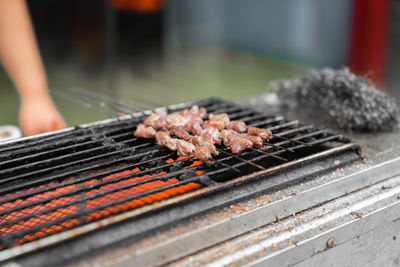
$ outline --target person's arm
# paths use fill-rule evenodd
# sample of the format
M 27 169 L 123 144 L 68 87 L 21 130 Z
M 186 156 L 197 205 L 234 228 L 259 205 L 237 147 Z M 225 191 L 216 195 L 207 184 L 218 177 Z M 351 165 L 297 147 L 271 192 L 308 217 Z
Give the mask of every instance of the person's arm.
M 46 79 L 40 55 L 37 46 L 29 14 L 24 0 L 0 0 L 0 60 L 13 81 L 20 95 L 21 103 L 19 117 L 21 127 L 26 136 L 42 132 L 54 130 L 65 127 L 64 121 L 55 107 L 49 95 Z

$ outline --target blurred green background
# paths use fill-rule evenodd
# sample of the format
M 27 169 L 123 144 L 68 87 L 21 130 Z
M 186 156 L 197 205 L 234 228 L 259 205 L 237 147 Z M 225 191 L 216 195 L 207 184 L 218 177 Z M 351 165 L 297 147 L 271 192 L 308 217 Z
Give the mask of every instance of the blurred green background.
M 286 0 L 254 0 L 250 3 L 240 0 L 132 0 L 121 1 L 113 0 L 75 0 L 63 1 L 41 0 L 27 0 L 45 67 L 50 88 L 63 91 L 65 86 L 74 86 L 126 102 L 148 100 L 160 105 L 164 105 L 215 97 L 233 100 L 266 92 L 271 81 L 292 78 L 310 67 L 318 68 L 325 67 L 340 68 L 347 64 L 351 40 L 352 10 L 353 1 L 343 0 L 331 1 L 309 0 L 298 1 Z M 391 0 L 390 5 L 390 40 L 387 83 L 392 94 L 399 96 L 398 83 L 400 33 L 396 30 L 399 23 L 400 11 L 399 1 Z M 0 69 L 0 125 L 17 125 L 18 95 L 4 70 Z M 70 126 L 115 116 L 115 112 L 105 115 L 54 95 L 55 102 Z M 146 10 L 132 6 L 154 2 L 160 3 L 158 7 Z M 79 101 L 87 101 L 79 97 Z
M 75 63 L 63 62 L 46 62 L 46 66 L 49 83 L 52 88 L 63 90 L 63 86 L 76 86 L 123 101 L 128 99 L 146 99 L 161 105 L 171 104 L 194 100 L 198 100 L 210 97 L 219 97 L 229 100 L 233 100 L 265 92 L 270 82 L 285 78 L 290 78 L 302 72 L 305 67 L 300 65 L 266 57 L 261 55 L 235 50 L 212 46 L 193 46 L 177 51 L 171 51 L 162 63 L 148 63 L 139 70 L 135 70 L 123 65 L 118 66 L 113 71 L 114 75 L 111 79 L 105 69 L 94 73 L 86 73 L 83 67 L 76 67 Z M 19 103 L 18 96 L 11 82 L 3 70 L 0 74 L 0 94 L 1 102 L 0 125 L 17 125 L 17 112 Z M 54 94 L 53 98 L 69 126 L 107 118 L 108 116 L 92 110 L 58 96 Z M 110 79 L 114 82 L 110 86 Z

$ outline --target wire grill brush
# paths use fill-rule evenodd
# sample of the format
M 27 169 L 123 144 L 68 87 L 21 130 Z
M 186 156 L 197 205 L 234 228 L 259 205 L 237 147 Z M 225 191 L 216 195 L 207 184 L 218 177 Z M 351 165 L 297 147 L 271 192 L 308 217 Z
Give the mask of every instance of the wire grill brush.
M 382 131 L 392 131 L 399 128 L 399 110 L 394 99 L 370 85 L 367 79 L 354 74 L 347 68 L 336 70 L 328 68 L 320 70 L 309 70 L 296 79 L 273 84 L 272 88 L 278 96 L 282 105 L 288 108 L 295 109 L 301 107 L 309 107 L 327 113 L 337 124 L 341 128 L 356 131 L 369 131 L 373 132 Z

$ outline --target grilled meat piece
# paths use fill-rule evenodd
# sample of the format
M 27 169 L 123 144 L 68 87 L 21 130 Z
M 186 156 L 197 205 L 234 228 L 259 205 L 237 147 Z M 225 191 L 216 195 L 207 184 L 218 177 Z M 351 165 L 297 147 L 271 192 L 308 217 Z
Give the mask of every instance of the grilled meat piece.
M 157 144 L 163 147 L 167 147 L 169 149 L 173 151 L 176 151 L 177 149 L 177 142 L 175 142 L 179 139 L 175 139 L 170 137 L 170 133 L 167 131 L 158 131 L 155 136 Z
M 201 128 L 201 124 L 193 124 L 192 129 L 192 131 L 191 131 L 193 134 L 194 135 L 202 136 L 204 131 L 202 127 Z
M 224 122 L 220 121 L 214 121 L 208 120 L 204 122 L 203 127 L 206 128 L 215 128 L 219 130 L 223 130 L 225 127 L 225 126 Z
M 264 129 L 253 127 L 249 127 L 248 129 L 248 133 L 249 135 L 253 135 L 261 137 L 263 139 L 268 141 L 270 139 L 271 131 L 267 130 L 268 129 Z
M 220 132 L 219 131 L 219 135 L 222 140 L 223 140 L 223 144 L 228 147 L 230 146 L 234 138 L 240 136 L 240 134 L 232 130 L 224 130 Z
M 158 145 L 166 147 L 173 151 L 177 150 L 179 156 L 188 156 L 193 155 L 205 162 L 210 162 L 212 155 L 220 155 L 215 145 L 224 145 L 231 148 L 232 153 L 238 154 L 247 149 L 252 147 L 259 148 L 263 147 L 263 139 L 269 140 L 271 132 L 269 130 L 253 127 L 248 128 L 244 122 L 239 120 L 230 121 L 228 114 L 224 113 L 220 114 L 209 114 L 209 120 L 203 122 L 203 118 L 206 114 L 206 110 L 195 105 L 191 109 L 187 109 L 169 114 L 162 112 L 154 113 L 145 119 L 144 124 L 140 124 L 135 132 L 135 136 L 149 138 L 155 137 Z M 178 137 L 179 138 L 171 138 L 171 135 Z M 164 130 L 156 132 L 155 130 Z
M 215 114 L 209 114 L 209 120 L 204 122 L 204 128 L 211 128 L 209 127 L 215 128 L 219 130 L 223 130 L 224 129 L 229 125 L 230 121 L 228 114 L 224 113 L 220 114 L 213 115 Z
M 253 147 L 258 148 L 262 148 L 264 144 L 263 145 L 263 141 L 261 137 L 254 135 L 244 134 L 241 136 L 249 140 L 253 143 Z
M 156 133 L 155 129 L 151 127 L 147 127 L 143 124 L 138 124 L 138 125 L 134 133 L 135 138 L 136 137 L 149 138 L 154 138 L 156 134 Z
M 203 117 L 205 116 L 206 112 L 207 111 L 203 108 L 199 108 L 197 105 L 193 105 L 189 111 L 189 109 L 185 109 L 179 112 L 179 114 L 187 119 L 187 123 L 183 126 L 186 131 L 191 132 L 193 128 L 194 125 L 197 124 L 202 125 L 203 123 Z
M 232 141 L 231 142 L 230 146 L 232 153 L 237 154 L 238 154 L 247 149 L 253 147 L 253 143 L 250 140 L 243 137 L 234 137 Z
M 178 140 L 180 139 L 176 139 L 169 137 L 171 136 L 165 136 L 163 137 L 165 146 L 166 147 L 172 151 L 176 151 L 178 148 Z M 178 154 L 179 156 L 179 153 Z
M 195 149 L 195 146 L 191 143 L 183 140 L 177 139 L 176 138 L 176 142 L 178 154 L 180 156 L 189 156 L 193 154 Z
M 215 146 L 210 138 L 198 136 L 194 136 L 192 139 L 192 143 L 196 146 L 198 146 L 207 147 L 212 154 L 216 156 L 220 154 L 219 153 Z
M 246 132 L 247 127 L 245 123 L 243 121 L 239 120 L 234 120 L 236 121 L 232 121 L 227 125 L 227 129 L 231 129 L 237 132 L 242 133 Z
M 212 156 L 210 151 L 207 147 L 201 146 L 197 146 L 195 149 L 194 153 L 195 157 L 204 162 L 208 164 L 211 163 L 212 159 Z
M 202 107 L 200 109 L 197 105 L 193 105 L 190 110 L 190 114 L 191 116 L 195 116 L 198 117 L 203 118 L 207 113 L 206 109 Z
M 167 115 L 165 119 L 166 121 L 166 128 L 169 129 L 170 129 L 175 126 L 179 126 L 183 127 L 188 121 L 188 119 L 184 116 L 178 113 L 174 113 Z
M 154 122 L 154 128 L 157 130 L 162 130 L 166 129 L 166 125 L 167 125 L 166 121 L 164 117 L 160 117 L 159 119 Z
M 203 119 L 199 117 L 191 117 L 187 120 L 189 121 L 184 125 L 184 129 L 189 132 L 192 132 L 194 127 L 196 127 L 198 124 L 200 127 L 200 129 L 203 123 Z
M 158 113 L 153 113 L 146 118 L 143 123 L 145 126 L 152 127 L 155 129 L 162 129 L 158 127 L 163 124 L 164 124 L 163 120 L 164 121 L 167 114 L 164 112 L 156 112 Z
M 220 132 L 220 136 L 223 140 L 223 144 L 228 147 L 230 147 L 232 152 L 236 154 L 240 153 L 244 150 L 248 148 L 255 147 L 259 148 L 263 146 L 262 140 L 260 137 L 256 136 L 251 136 L 247 134 L 241 134 L 235 131 L 231 130 L 224 130 Z
M 179 112 L 182 115 L 186 117 L 196 117 L 203 118 L 206 114 L 207 113 L 205 108 L 200 108 L 196 105 L 193 105 L 189 111 L 189 109 L 185 109 Z
M 174 127 L 183 127 L 187 132 L 191 132 L 194 124 L 199 124 L 199 125 L 203 124 L 203 118 L 207 111 L 203 108 L 199 108 L 195 105 L 190 109 L 185 109 L 179 112 L 176 112 L 169 114 L 165 112 L 161 112 L 153 113 L 146 118 L 143 122 L 145 126 L 152 127 L 157 130 L 161 130 L 170 129 Z
M 228 125 L 230 121 L 229 116 L 227 113 L 215 114 L 210 113 L 209 116 L 209 120 L 214 121 L 220 121 L 224 122 L 225 125 Z
M 213 142 L 214 144 L 221 145 L 222 141 L 222 140 L 219 134 L 219 130 L 215 128 L 209 127 L 211 128 L 204 128 L 202 133 L 201 136 L 208 138 L 210 138 Z
M 182 126 L 174 126 L 170 129 L 170 133 L 175 136 L 186 141 L 190 141 L 192 137 Z
M 198 112 L 198 116 L 202 118 L 204 118 L 206 116 L 207 112 L 205 108 L 201 107 L 202 108 L 199 108 Z
M 157 131 L 155 135 L 156 141 L 157 144 L 161 146 L 166 146 L 165 139 L 166 141 L 165 136 L 171 137 L 170 136 L 170 132 L 166 131 Z
M 166 126 L 169 130 L 170 129 L 175 126 L 182 127 L 187 131 L 192 131 L 193 125 L 196 124 L 200 124 L 200 126 L 203 122 L 203 118 L 206 113 L 206 109 L 202 108 L 199 109 L 197 105 L 195 105 L 189 110 L 190 109 L 185 109 L 179 112 L 175 112 L 170 114 L 166 116 Z

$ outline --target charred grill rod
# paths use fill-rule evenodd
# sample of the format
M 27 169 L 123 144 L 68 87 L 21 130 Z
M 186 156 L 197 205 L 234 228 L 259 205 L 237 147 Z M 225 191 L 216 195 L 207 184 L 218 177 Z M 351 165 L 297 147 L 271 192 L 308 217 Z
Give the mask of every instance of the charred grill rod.
M 128 112 L 128 113 L 132 113 L 135 111 L 140 111 L 145 110 L 150 108 L 151 109 L 162 106 L 162 105 L 153 102 L 148 100 L 135 98 L 136 102 L 134 104 L 130 98 L 129 101 L 133 103 L 131 104 L 125 104 L 111 97 L 100 94 L 84 89 L 75 87 L 65 86 L 64 89 L 76 94 L 78 94 L 85 97 L 90 99 L 91 98 L 96 100 L 97 101 L 101 101 L 106 104 L 115 108 L 123 108 L 129 111 Z
M 266 142 L 265 140 L 263 143 L 265 145 L 274 147 L 280 149 L 290 152 L 294 152 L 295 151 L 289 148 L 286 148 L 279 145 L 274 144 Z
M 65 86 L 64 89 L 65 90 L 76 95 L 78 95 L 92 101 L 99 102 L 99 105 L 103 106 L 107 106 L 112 109 L 118 112 L 129 113 L 131 113 L 141 111 L 146 108 L 145 107 L 141 108 L 137 108 L 132 106 L 128 106 L 104 95 L 98 94 L 74 87 L 69 87 Z
M 87 108 L 96 112 L 102 113 L 108 117 L 114 117 L 115 115 L 114 113 L 108 112 L 89 103 L 82 101 L 75 96 L 71 96 L 64 93 L 60 91 L 55 89 L 51 89 L 51 93 L 52 93 L 66 100 L 68 100 L 72 102 Z
M 313 145 L 311 145 L 307 143 L 296 140 L 290 138 L 284 137 L 277 135 L 271 133 L 270 135 L 275 138 L 280 139 L 286 140 L 289 141 L 303 145 L 311 147 Z
M 225 151 L 221 149 L 217 149 L 218 151 L 227 155 L 241 161 L 248 163 L 248 164 L 253 166 L 259 169 L 264 170 L 266 169 L 260 165 L 257 164 L 252 162 L 239 157 L 231 153 Z
M 249 149 L 257 152 L 263 154 L 270 156 L 283 161 L 287 161 L 287 159 L 273 154 L 257 149 L 253 148 L 249 148 Z
M 214 162 L 228 168 L 233 170 L 239 173 L 241 173 L 241 171 L 235 167 L 229 165 L 220 161 L 215 160 L 212 162 Z
M 139 111 L 135 107 L 127 106 L 111 98 L 82 89 L 73 87 L 63 87 L 70 92 L 84 97 L 92 101 L 96 102 L 100 101 L 100 106 L 103 107 L 106 105 L 117 112 L 126 112 L 130 113 L 132 110 Z M 53 90 L 57 95 L 84 106 L 107 115 L 111 114 L 106 112 L 102 110 L 97 108 L 90 104 L 77 99 L 57 90 Z M 284 161 L 288 161 L 285 158 L 260 150 L 253 148 L 249 148 L 252 150 L 275 158 Z M 260 169 L 266 169 L 259 165 L 243 159 L 225 151 L 219 150 L 223 153 L 227 154 L 235 158 L 246 162 Z M 272 134 L 269 134 L 273 137 L 278 138 L 289 141 L 308 146 L 312 145 L 299 141 L 288 138 Z M 294 152 L 293 150 L 277 145 L 269 143 L 264 141 L 263 144 L 287 151 Z M 222 162 L 216 161 L 219 164 L 232 169 L 237 172 L 241 172 L 236 168 L 232 167 Z
M 65 85 L 64 89 L 87 98 L 88 99 L 96 102 L 101 100 L 100 106 L 106 104 L 110 108 L 117 112 L 132 113 L 132 111 L 141 111 L 141 109 L 138 109 L 131 106 L 126 105 L 112 98 L 99 94 L 94 93 L 80 88 L 72 87 L 66 87 Z M 281 139 L 308 146 L 312 146 L 310 144 L 277 135 L 271 133 L 270 135 L 275 138 Z M 95 108 L 95 110 L 104 113 L 103 111 L 94 107 L 87 103 L 77 100 L 79 99 L 72 100 L 72 96 L 68 98 L 69 100 L 77 102 L 82 105 L 89 108 Z M 264 142 L 264 144 L 291 152 L 295 152 L 291 149 L 285 148 L 271 143 Z M 157 104 L 150 101 L 144 100 L 139 101 L 146 103 L 154 107 L 161 106 Z M 60 94 L 66 95 L 64 93 L 57 91 Z M 107 112 L 106 115 L 110 115 Z

